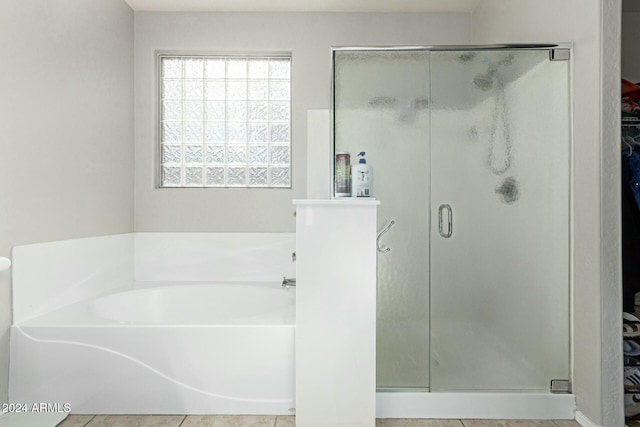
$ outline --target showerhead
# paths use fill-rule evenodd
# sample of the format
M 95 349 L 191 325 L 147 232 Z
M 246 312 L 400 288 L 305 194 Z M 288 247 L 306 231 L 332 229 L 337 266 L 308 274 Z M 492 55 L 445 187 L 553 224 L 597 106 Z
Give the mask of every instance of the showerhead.
M 503 202 L 507 204 L 512 204 L 516 202 L 520 197 L 520 185 L 518 181 L 515 177 L 507 177 L 495 188 L 495 192 L 501 196 Z
M 368 104 L 371 107 L 378 109 L 398 109 L 398 120 L 402 122 L 411 122 L 415 119 L 418 112 L 428 109 L 429 101 L 427 97 L 418 97 L 411 99 L 398 99 L 397 97 L 383 96 L 376 96 L 369 99 Z
M 510 53 L 498 62 L 499 65 L 503 65 L 508 66 L 512 65 L 515 58 L 516 57 L 512 54 L 514 53 Z
M 395 97 L 383 96 L 376 96 L 371 98 L 370 98 L 368 102 L 369 106 L 376 108 L 380 107 L 387 108 L 391 108 L 395 107 L 399 100 Z
M 490 68 L 486 73 L 478 74 L 475 76 L 473 81 L 475 86 L 481 90 L 487 91 L 493 88 L 494 82 L 494 78 L 497 71 L 495 68 Z
M 474 85 L 481 90 L 487 91 L 492 89 L 497 78 L 498 68 L 512 65 L 515 58 L 513 54 L 509 53 L 495 63 L 492 58 L 486 55 L 481 55 L 480 60 L 482 63 L 487 65 L 488 69 L 485 73 L 477 74 L 474 78 Z
M 470 61 L 474 59 L 477 55 L 477 53 L 472 51 L 471 52 L 467 52 L 463 53 L 458 56 L 458 60 L 463 63 L 469 62 Z

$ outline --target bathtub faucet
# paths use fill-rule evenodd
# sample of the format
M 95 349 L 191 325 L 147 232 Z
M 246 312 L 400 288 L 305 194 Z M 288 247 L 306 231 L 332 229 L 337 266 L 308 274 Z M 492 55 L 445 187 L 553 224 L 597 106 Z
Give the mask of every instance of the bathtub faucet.
M 282 286 L 288 289 L 291 287 L 295 287 L 296 285 L 296 279 L 294 278 L 289 278 L 283 277 Z

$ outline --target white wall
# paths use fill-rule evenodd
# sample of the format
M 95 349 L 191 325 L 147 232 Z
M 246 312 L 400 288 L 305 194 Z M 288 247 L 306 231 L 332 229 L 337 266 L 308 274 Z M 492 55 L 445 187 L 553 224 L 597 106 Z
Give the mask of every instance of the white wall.
M 0 273 L 0 404 L 8 401 L 9 365 L 9 351 L 11 316 L 11 300 L 10 285 L 11 275 L 9 269 Z
M 622 17 L 622 40 L 621 63 L 621 73 L 622 77 L 635 83 L 640 82 L 640 12 L 623 12 Z
M 455 44 L 468 43 L 470 39 L 470 14 L 423 14 L 281 13 L 173 13 L 137 12 L 135 16 L 136 140 L 136 204 L 135 231 L 294 232 L 294 220 L 291 200 L 306 197 L 306 109 L 329 108 L 330 96 L 330 46 L 392 44 Z M 191 52 L 207 52 L 288 51 L 292 53 L 292 189 L 154 189 L 155 160 L 157 147 L 156 122 L 156 89 L 155 50 Z
M 0 80 L 0 191 L 0 256 L 8 256 L 12 247 L 21 244 L 126 232 L 133 230 L 133 12 L 122 0 L 103 0 L 3 0 L 0 4 L 0 37 L 3 57 L 2 76 Z M 8 365 L 8 329 L 11 318 L 10 277 L 5 272 L 0 279 L 0 401 L 6 401 Z
M 619 77 L 619 32 L 620 0 L 569 0 L 560 2 L 553 0 L 485 0 L 474 13 L 473 25 L 474 41 L 480 43 L 513 42 L 573 42 L 573 84 L 574 94 L 572 211 L 573 215 L 574 356 L 574 390 L 579 411 L 598 425 L 622 426 L 621 319 L 620 247 L 619 150 L 619 90 L 614 84 Z M 601 64 L 605 65 L 605 73 L 601 74 Z
M 245 282 L 280 282 L 283 277 L 295 277 L 296 267 L 292 257 L 295 250 L 295 233 L 134 233 L 135 270 L 134 276 L 135 282 L 224 282 L 228 283 Z

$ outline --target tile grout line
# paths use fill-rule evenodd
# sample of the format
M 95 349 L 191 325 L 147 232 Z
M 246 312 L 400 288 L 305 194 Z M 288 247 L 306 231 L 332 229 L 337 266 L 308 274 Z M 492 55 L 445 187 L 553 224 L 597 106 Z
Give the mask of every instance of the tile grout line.
M 188 415 L 184 415 L 183 418 L 178 426 L 179 427 L 181 427 L 186 420 L 187 416 Z
M 561 425 L 557 423 L 560 421 L 573 421 L 578 426 L 580 426 L 581 425 L 574 420 L 552 420 L 554 424 L 558 427 L 561 427 Z
M 466 425 L 463 420 L 464 419 L 459 419 L 460 424 L 464 427 L 466 427 Z
M 93 420 L 96 416 L 97 415 L 93 415 L 84 425 L 83 427 L 87 427 Z
M 273 427 L 277 427 L 278 421 L 278 415 L 276 415 L 274 420 L 274 424 Z

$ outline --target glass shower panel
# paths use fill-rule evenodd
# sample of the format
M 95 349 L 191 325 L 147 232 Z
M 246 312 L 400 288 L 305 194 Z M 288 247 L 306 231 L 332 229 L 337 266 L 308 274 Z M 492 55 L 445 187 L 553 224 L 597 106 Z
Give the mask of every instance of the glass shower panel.
M 335 152 L 350 151 L 352 165 L 357 163 L 356 155 L 363 150 L 373 171 L 373 196 L 381 202 L 378 212 L 378 230 L 385 228 L 392 220 L 395 224 L 380 238 L 380 246 L 391 251 L 378 253 L 377 282 L 377 383 L 379 387 L 406 388 L 427 388 L 429 384 L 429 191 L 429 51 L 341 51 L 334 52 L 335 81 L 334 106 Z
M 569 122 L 569 61 L 550 61 L 547 50 L 432 52 L 431 73 L 431 228 L 431 390 L 549 390 L 550 379 L 569 379 Z

